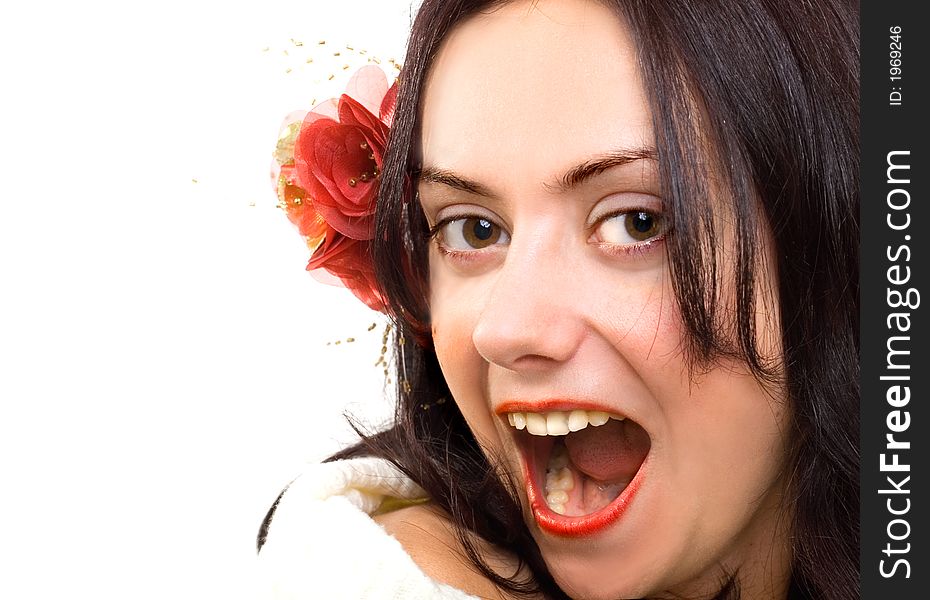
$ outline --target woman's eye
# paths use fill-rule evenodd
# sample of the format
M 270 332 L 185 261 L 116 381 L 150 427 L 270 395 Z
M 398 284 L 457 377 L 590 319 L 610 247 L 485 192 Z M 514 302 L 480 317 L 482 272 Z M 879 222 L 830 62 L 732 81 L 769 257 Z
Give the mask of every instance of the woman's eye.
M 505 244 L 510 241 L 508 234 L 499 226 L 488 219 L 480 217 L 466 217 L 452 219 L 439 227 L 439 242 L 449 249 L 459 251 L 478 250 L 498 244 Z
M 635 210 L 628 212 L 616 214 L 602 220 L 595 231 L 599 242 L 620 245 L 626 245 L 646 242 L 665 233 L 664 220 L 662 216 L 641 210 Z

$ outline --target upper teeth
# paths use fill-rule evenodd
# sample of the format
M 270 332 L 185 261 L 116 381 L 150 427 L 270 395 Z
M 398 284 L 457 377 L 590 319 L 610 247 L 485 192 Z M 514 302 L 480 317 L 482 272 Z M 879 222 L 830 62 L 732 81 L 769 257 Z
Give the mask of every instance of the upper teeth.
M 598 426 L 605 424 L 610 419 L 624 420 L 624 418 L 601 411 L 591 410 L 577 410 L 568 411 L 551 411 L 543 413 L 523 412 L 508 412 L 508 420 L 511 425 L 519 430 L 526 429 L 530 434 L 542 436 L 549 435 L 558 436 L 581 430 L 589 425 Z

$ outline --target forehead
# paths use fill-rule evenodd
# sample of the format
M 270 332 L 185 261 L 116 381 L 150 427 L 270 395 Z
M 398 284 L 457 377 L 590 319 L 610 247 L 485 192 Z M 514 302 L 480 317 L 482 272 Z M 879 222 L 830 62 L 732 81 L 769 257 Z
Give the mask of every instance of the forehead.
M 539 180 L 550 178 L 553 173 L 593 156 L 619 148 L 653 146 L 651 116 L 636 61 L 634 47 L 626 27 L 615 13 L 600 4 L 583 0 L 517 1 L 467 19 L 449 34 L 432 65 L 422 100 L 422 146 L 424 163 L 479 175 L 506 165 L 508 174 Z

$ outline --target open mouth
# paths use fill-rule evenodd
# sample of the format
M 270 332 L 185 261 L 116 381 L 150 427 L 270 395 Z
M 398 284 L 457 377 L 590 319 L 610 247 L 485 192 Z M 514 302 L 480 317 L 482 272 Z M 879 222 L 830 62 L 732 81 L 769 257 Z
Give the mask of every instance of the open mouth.
M 511 409 L 505 413 L 511 426 L 517 430 L 516 437 L 523 456 L 527 492 L 535 518 L 542 528 L 561 535 L 590 535 L 608 526 L 620 517 L 631 500 L 642 478 L 642 468 L 651 447 L 650 437 L 642 427 L 630 419 L 596 410 L 553 410 L 542 412 L 524 412 Z

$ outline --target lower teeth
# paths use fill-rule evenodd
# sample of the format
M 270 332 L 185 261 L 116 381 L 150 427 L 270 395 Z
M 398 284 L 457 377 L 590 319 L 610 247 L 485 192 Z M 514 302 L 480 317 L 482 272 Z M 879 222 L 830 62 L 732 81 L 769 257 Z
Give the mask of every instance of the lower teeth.
M 578 493 L 583 500 L 577 500 L 583 505 L 574 508 L 583 512 L 592 512 L 598 510 L 620 495 L 630 482 L 626 481 L 600 482 L 581 475 L 577 483 L 567 449 L 563 443 L 557 442 L 553 449 L 547 466 L 544 491 L 547 504 L 552 511 L 561 515 L 566 515 L 570 498 L 569 492 L 575 489 L 576 485 L 582 485 L 582 489 Z
M 558 445 L 553 451 L 547 467 L 545 490 L 546 494 L 546 501 L 552 511 L 564 515 L 569 497 L 568 492 L 574 488 L 575 484 L 572 472 L 568 466 L 569 460 L 566 448 L 562 445 Z

